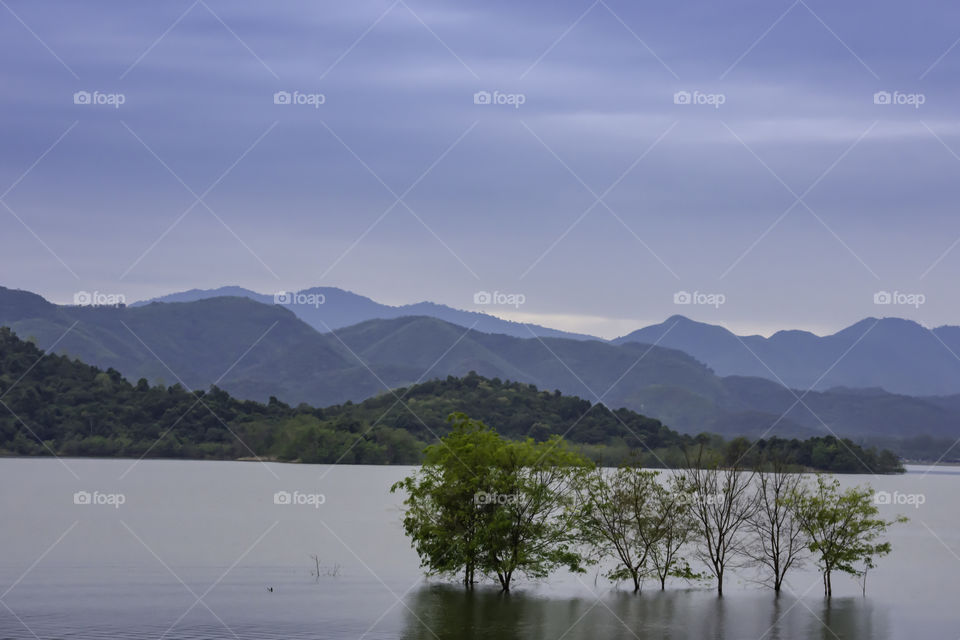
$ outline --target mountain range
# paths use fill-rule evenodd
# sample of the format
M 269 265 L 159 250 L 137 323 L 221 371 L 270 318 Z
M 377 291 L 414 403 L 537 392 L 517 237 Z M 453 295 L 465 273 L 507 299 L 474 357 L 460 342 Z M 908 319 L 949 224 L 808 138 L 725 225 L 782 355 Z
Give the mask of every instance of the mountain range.
M 745 376 L 765 378 L 796 389 L 828 390 L 834 387 L 866 388 L 877 387 L 893 393 L 909 395 L 945 395 L 960 393 L 960 326 L 945 326 L 929 329 L 915 322 L 898 318 L 867 318 L 831 335 L 819 336 L 807 331 L 784 330 L 767 337 L 757 335 L 739 336 L 721 326 L 698 322 L 677 314 L 659 324 L 647 326 L 610 342 L 617 344 L 636 342 L 680 350 L 710 367 L 719 376 Z M 528 338 L 536 336 L 600 341 L 597 337 L 504 320 L 489 314 L 461 310 L 429 302 L 397 306 L 384 305 L 369 298 L 333 287 L 318 287 L 287 293 L 285 307 L 322 334 L 373 319 L 393 319 L 412 316 L 432 317 L 481 332 Z M 138 307 L 154 302 L 189 302 L 218 297 L 242 297 L 266 304 L 274 304 L 277 297 L 233 286 L 205 290 L 195 289 L 133 304 Z
M 105 369 L 114 368 L 132 381 L 139 378 L 200 389 L 215 383 L 237 397 L 266 401 L 272 396 L 291 404 L 306 403 L 317 406 L 360 401 L 386 390 L 448 375 L 462 376 L 472 371 L 489 378 L 517 380 L 651 416 L 682 432 L 757 436 L 765 433 L 804 437 L 832 433 L 857 438 L 899 438 L 924 435 L 948 439 L 960 435 L 960 396 L 913 397 L 877 389 L 845 387 L 803 393 L 758 376 L 723 375 L 682 350 L 664 346 L 677 328 L 684 337 L 686 318 L 672 318 L 675 324 L 656 346 L 638 341 L 634 334 L 612 342 L 554 337 L 518 337 L 480 331 L 427 316 L 372 319 L 322 334 L 296 315 L 290 305 L 265 304 L 246 297 L 225 296 L 182 302 L 155 302 L 127 307 L 60 306 L 32 293 L 0 288 L 0 325 L 10 326 L 22 339 L 34 339 L 40 347 L 71 355 Z
M 480 332 L 502 334 L 525 338 L 535 336 L 593 340 L 598 338 L 588 335 L 568 332 L 531 324 L 508 321 L 490 314 L 462 310 L 431 302 L 425 302 L 396 306 L 382 304 L 364 296 L 335 287 L 319 287 L 272 294 L 262 294 L 237 286 L 227 286 L 214 289 L 193 289 L 134 303 L 130 306 L 142 306 L 155 302 L 189 302 L 220 297 L 242 297 L 266 304 L 279 304 L 288 308 L 299 318 L 320 332 L 328 332 L 372 319 L 391 319 L 410 316 L 423 316 L 436 318 L 450 323 L 472 328 Z
M 757 376 L 775 380 L 793 388 L 822 390 L 837 386 L 866 388 L 878 387 L 891 392 L 912 395 L 942 395 L 960 393 L 960 326 L 944 326 L 928 329 L 913 321 L 897 318 L 867 318 L 831 335 L 821 336 L 798 330 L 780 331 L 767 338 L 759 335 L 739 336 L 722 327 L 696 322 L 681 316 L 673 316 L 661 324 L 645 327 L 612 341 L 617 344 L 632 342 L 656 344 L 681 350 L 707 364 L 719 375 Z

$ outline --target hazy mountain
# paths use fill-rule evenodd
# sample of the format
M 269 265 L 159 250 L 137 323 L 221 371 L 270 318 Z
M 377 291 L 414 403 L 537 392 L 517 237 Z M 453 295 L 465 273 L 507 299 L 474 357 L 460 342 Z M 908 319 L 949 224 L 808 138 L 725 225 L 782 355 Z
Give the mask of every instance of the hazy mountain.
M 878 387 L 893 393 L 912 395 L 945 395 L 960 393 L 960 327 L 946 326 L 929 330 L 912 321 L 895 318 L 867 318 L 836 333 L 822 337 L 806 331 L 782 330 L 767 338 L 759 335 L 738 336 L 723 327 L 697 322 L 676 314 L 662 323 L 645 327 L 611 342 L 616 345 L 639 343 L 680 350 L 708 366 L 719 376 L 744 376 L 765 378 L 798 389 L 828 390 L 834 387 L 861 388 Z M 506 335 L 519 338 L 546 337 L 598 341 L 589 336 L 503 320 L 487 314 L 460 310 L 428 302 L 399 306 L 384 305 L 360 295 L 332 287 L 319 287 L 290 294 L 282 306 L 321 333 L 338 330 L 374 319 L 394 319 L 417 316 L 427 316 L 484 333 Z M 156 299 L 167 302 L 188 302 L 226 296 L 244 297 L 269 305 L 276 303 L 273 294 L 260 294 L 237 286 L 208 290 L 194 289 Z
M 0 324 L 11 327 L 22 339 L 35 339 L 39 347 L 72 356 L 105 369 L 114 368 L 133 381 L 142 378 L 171 385 L 179 382 L 191 388 L 204 388 L 222 377 L 225 388 L 241 388 L 246 396 L 258 392 L 266 398 L 289 385 L 297 395 L 312 384 L 321 384 L 328 373 L 349 371 L 352 359 L 348 351 L 336 342 L 321 338 L 317 332 L 282 307 L 265 305 L 242 298 L 220 298 L 180 304 L 151 304 L 136 308 L 56 306 L 33 294 L 0 288 Z
M 780 331 L 767 338 L 760 336 L 737 336 L 723 327 L 696 322 L 681 316 L 673 316 L 663 323 L 643 328 L 613 341 L 616 345 L 634 342 L 653 344 L 682 350 L 708 365 L 719 375 L 757 376 L 779 381 L 793 388 L 825 390 L 834 387 L 880 387 L 890 392 L 912 395 L 946 395 L 960 392 L 960 327 L 946 326 L 930 330 L 912 321 L 895 318 L 867 318 L 834 334 L 820 337 L 805 331 Z
M 397 306 L 381 304 L 367 297 L 334 287 L 317 287 L 289 293 L 287 297 L 278 299 L 272 294 L 262 294 L 237 286 L 227 286 L 209 290 L 194 289 L 134 303 L 130 306 L 140 306 L 154 302 L 188 302 L 223 296 L 245 297 L 266 304 L 278 304 L 288 308 L 301 319 L 319 331 L 326 332 L 373 319 L 389 319 L 410 316 L 425 316 L 432 317 L 487 333 L 497 333 L 524 338 L 534 336 L 595 340 L 593 336 L 568 332 L 535 325 L 509 321 L 484 313 L 460 310 L 444 305 L 427 302 Z
M 771 429 L 770 434 L 804 437 L 833 431 L 844 436 L 902 437 L 923 434 L 940 437 L 960 436 L 960 402 L 955 398 L 920 398 L 892 394 L 879 389 L 838 389 L 795 394 L 778 383 L 757 377 L 719 376 L 697 360 L 681 351 L 631 342 L 621 344 L 556 338 L 525 338 L 483 333 L 426 316 L 371 320 L 322 335 L 285 308 L 234 296 L 179 303 L 156 303 L 130 308 L 56 306 L 33 294 L 0 288 L 0 324 L 10 326 L 23 338 L 34 337 L 40 347 L 66 353 L 103 368 L 114 367 L 132 381 L 142 377 L 170 385 L 180 380 L 193 389 L 215 383 L 238 397 L 266 401 L 271 395 L 294 405 L 303 402 L 318 406 L 361 400 L 395 387 L 474 371 L 487 377 L 523 381 L 618 408 L 623 406 L 659 419 L 669 426 L 688 433 L 707 431 L 758 436 Z

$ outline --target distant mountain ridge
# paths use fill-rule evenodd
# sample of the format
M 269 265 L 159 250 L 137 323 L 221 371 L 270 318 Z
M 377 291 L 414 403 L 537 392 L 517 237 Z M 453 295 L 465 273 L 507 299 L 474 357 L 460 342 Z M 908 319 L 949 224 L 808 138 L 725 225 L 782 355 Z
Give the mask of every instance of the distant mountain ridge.
M 780 331 L 767 338 L 758 335 L 738 336 L 723 327 L 697 322 L 676 314 L 659 324 L 646 327 L 614 340 L 615 345 L 633 342 L 658 345 L 680 350 L 707 364 L 720 376 L 757 376 L 781 382 L 791 388 L 825 390 L 835 387 L 856 388 L 880 387 L 888 392 L 909 395 L 948 395 L 960 392 L 960 326 L 946 326 L 928 329 L 913 321 L 897 318 L 866 318 L 832 335 L 820 336 L 804 331 Z
M 680 350 L 710 367 L 717 375 L 759 377 L 778 382 L 795 389 L 824 391 L 836 387 L 852 389 L 877 387 L 896 394 L 921 396 L 960 394 L 960 326 L 944 326 L 929 330 L 913 321 L 896 318 L 867 318 L 825 337 L 801 330 L 781 330 L 767 338 L 759 335 L 739 336 L 720 326 L 695 321 L 676 314 L 661 323 L 645 327 L 608 342 L 615 344 L 634 342 Z M 323 304 L 282 304 L 299 318 L 322 333 L 376 319 L 388 320 L 412 316 L 427 316 L 481 332 L 527 338 L 532 336 L 604 341 L 597 337 L 504 320 L 484 313 L 460 310 L 430 302 L 395 306 L 385 305 L 361 295 L 333 287 L 317 287 L 296 292 L 301 300 L 315 300 L 322 296 Z M 205 290 L 195 289 L 154 299 L 163 302 L 186 302 L 225 296 L 245 297 L 272 306 L 274 295 L 260 294 L 238 286 Z M 143 306 L 149 300 L 131 306 Z
M 431 302 L 423 302 L 398 306 L 393 306 L 379 303 L 367 297 L 335 287 L 317 287 L 288 292 L 279 299 L 273 294 L 263 294 L 238 286 L 226 286 L 214 289 L 193 289 L 133 303 L 129 306 L 143 306 L 152 302 L 191 302 L 210 298 L 230 296 L 248 298 L 264 304 L 279 304 L 291 310 L 295 315 L 320 332 L 327 332 L 373 319 L 391 319 L 408 316 L 428 316 L 487 333 L 496 333 L 526 338 L 534 336 L 547 337 L 559 337 L 583 340 L 600 340 L 593 336 L 553 329 L 537 325 L 508 321 L 486 313 L 462 310 Z
M 35 338 L 39 347 L 70 355 L 103 368 L 114 368 L 132 381 L 139 379 L 204 389 L 214 383 L 238 397 L 263 401 L 273 396 L 294 405 L 304 402 L 316 406 L 362 401 L 385 390 L 474 371 L 485 377 L 522 381 L 617 408 L 624 407 L 658 419 L 672 428 L 688 433 L 713 432 L 728 435 L 806 437 L 834 432 L 845 437 L 899 438 L 922 435 L 944 438 L 960 436 L 960 396 L 911 397 L 874 389 L 838 389 L 830 391 L 794 392 L 773 381 L 757 377 L 719 376 L 690 355 L 676 349 L 627 341 L 620 344 L 560 338 L 524 338 L 480 332 L 434 318 L 419 316 L 367 321 L 329 333 L 319 333 L 285 307 L 238 297 L 222 297 L 178 303 L 155 303 L 126 308 L 57 306 L 34 294 L 0 288 L 0 325 L 10 326 L 22 339 Z

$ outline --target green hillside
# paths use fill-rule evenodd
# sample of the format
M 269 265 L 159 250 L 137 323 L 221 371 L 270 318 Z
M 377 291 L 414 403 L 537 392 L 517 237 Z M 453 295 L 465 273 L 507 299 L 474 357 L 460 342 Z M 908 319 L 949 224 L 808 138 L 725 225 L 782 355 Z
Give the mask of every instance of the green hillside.
M 56 306 L 31 293 L 0 288 L 0 325 L 11 326 L 19 336 L 36 338 L 37 344 L 105 369 L 114 368 L 131 382 L 144 378 L 154 385 L 182 383 L 189 388 L 220 387 L 236 397 L 266 403 L 273 396 L 291 405 L 326 406 L 361 401 L 390 388 L 403 387 L 424 380 L 466 376 L 471 370 L 484 377 L 514 380 L 655 417 L 679 432 L 693 434 L 705 431 L 728 436 L 806 438 L 831 434 L 895 446 L 899 439 L 927 436 L 939 440 L 960 437 L 960 403 L 947 398 L 908 397 L 879 390 L 833 389 L 802 394 L 767 379 L 735 376 L 719 377 L 709 368 L 681 351 L 631 342 L 616 344 L 601 341 L 554 338 L 522 338 L 479 332 L 425 316 L 368 321 L 321 335 L 286 308 L 234 296 L 177 303 L 154 303 L 133 308 Z
M 426 382 L 364 400 L 321 409 L 303 405 L 293 408 L 273 398 L 267 403 L 237 400 L 218 387 L 194 394 L 179 386 L 150 386 L 144 378 L 132 385 L 113 369 L 105 371 L 64 356 L 46 355 L 30 342 L 21 340 L 8 328 L 0 328 L 0 410 L 0 454 L 17 455 L 160 457 L 228 459 L 257 456 L 293 461 L 383 464 L 418 462 L 424 446 L 449 430 L 446 419 L 449 414 L 463 411 L 490 425 L 508 438 L 544 440 L 559 433 L 600 463 L 617 464 L 631 459 L 647 466 L 677 466 L 683 463 L 683 450 L 701 443 L 737 458 L 749 445 L 741 439 L 727 443 L 718 437 L 681 435 L 655 420 L 626 409 L 615 410 L 555 391 L 541 391 L 529 384 L 488 379 L 472 373 L 465 377 Z M 845 472 L 889 472 L 898 470 L 897 457 L 831 438 L 818 438 L 805 441 L 766 440 L 751 448 L 752 459 L 774 451 L 796 465 Z

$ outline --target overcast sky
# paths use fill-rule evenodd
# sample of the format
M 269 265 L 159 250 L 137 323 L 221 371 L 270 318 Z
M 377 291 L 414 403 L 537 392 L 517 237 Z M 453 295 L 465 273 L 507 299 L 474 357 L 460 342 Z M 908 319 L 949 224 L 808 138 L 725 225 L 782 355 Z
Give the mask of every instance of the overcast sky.
M 335 285 L 393 305 L 426 300 L 611 337 L 679 313 L 750 334 L 794 327 L 829 333 L 867 316 L 904 316 L 928 325 L 959 324 L 960 214 L 960 86 L 960 5 L 950 3 L 788 1 L 639 3 L 622 0 L 519 3 L 490 0 L 303 2 L 36 2 L 3 0 L 0 13 L 2 141 L 0 148 L 0 285 L 33 290 L 56 302 L 70 302 L 77 290 L 120 293 L 130 301 L 190 288 L 239 284 L 262 292 Z M 524 295 L 522 307 L 473 304 L 478 290 Z M 873 303 L 879 291 L 902 294 L 888 306 Z M 701 293 L 688 304 L 675 304 L 675 293 Z

